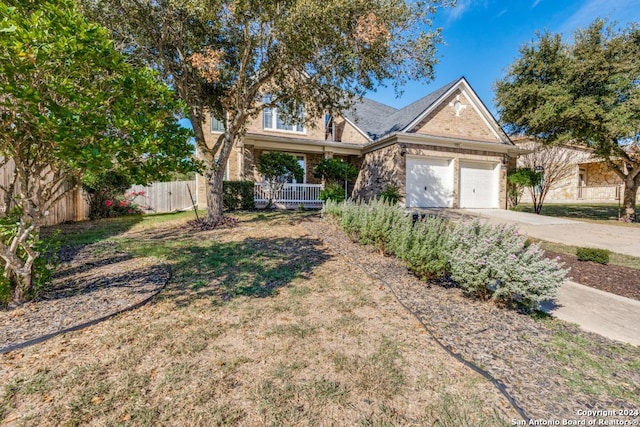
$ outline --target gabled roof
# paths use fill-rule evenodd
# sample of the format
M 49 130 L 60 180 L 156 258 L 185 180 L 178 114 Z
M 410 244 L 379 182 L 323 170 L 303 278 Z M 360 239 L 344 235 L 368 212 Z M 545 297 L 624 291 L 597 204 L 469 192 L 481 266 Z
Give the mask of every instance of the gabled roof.
M 397 109 L 364 97 L 363 99 L 343 115 L 355 125 L 372 140 L 376 140 L 390 133 L 404 131 L 406 127 L 430 107 L 457 83 L 461 79 L 457 79 L 409 105 L 401 109 Z
M 492 129 L 498 140 L 511 145 L 508 137 L 500 127 L 495 119 L 463 76 L 443 86 L 422 98 L 401 109 L 397 109 L 366 98 L 364 98 L 351 109 L 344 114 L 345 118 L 355 125 L 361 132 L 374 142 L 386 136 L 398 132 L 407 132 L 411 130 L 422 120 L 452 92 L 457 88 L 461 87 L 468 90 L 469 94 L 473 100 L 476 109 L 483 118 L 488 126 Z

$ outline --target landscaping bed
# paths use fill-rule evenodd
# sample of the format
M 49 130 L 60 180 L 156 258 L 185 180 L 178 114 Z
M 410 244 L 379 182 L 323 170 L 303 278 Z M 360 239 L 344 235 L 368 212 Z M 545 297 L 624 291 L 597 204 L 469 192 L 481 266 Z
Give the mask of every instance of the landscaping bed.
M 570 268 L 569 275 L 574 282 L 604 291 L 636 300 L 640 300 L 640 270 L 628 267 L 611 264 L 601 264 L 590 261 L 579 261 L 576 256 L 545 250 L 545 254 L 550 258 L 559 257 L 564 266 Z
M 113 244 L 95 243 L 97 244 L 68 247 L 61 249 L 59 256 L 61 263 L 46 291 L 35 300 L 18 307 L 7 310 L 0 310 L 0 348 L 4 348 L 77 326 L 127 308 L 144 300 L 159 290 L 168 280 L 170 275 L 167 265 L 154 258 L 143 257 L 135 258 L 128 253 L 114 249 Z

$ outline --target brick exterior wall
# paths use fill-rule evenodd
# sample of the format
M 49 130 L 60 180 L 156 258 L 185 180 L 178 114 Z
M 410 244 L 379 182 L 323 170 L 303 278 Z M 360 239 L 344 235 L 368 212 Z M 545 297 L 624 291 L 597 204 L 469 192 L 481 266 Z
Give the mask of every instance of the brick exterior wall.
M 413 131 L 417 133 L 444 136 L 456 137 L 484 141 L 499 141 L 470 101 L 467 97 L 464 92 L 458 89 L 420 122 Z M 457 116 L 455 110 L 452 104 L 456 101 L 456 97 L 465 107 Z
M 361 144 L 365 144 L 370 141 L 364 136 L 357 129 L 344 119 L 338 117 L 334 119 L 335 127 L 335 137 L 336 141 L 343 142 Z

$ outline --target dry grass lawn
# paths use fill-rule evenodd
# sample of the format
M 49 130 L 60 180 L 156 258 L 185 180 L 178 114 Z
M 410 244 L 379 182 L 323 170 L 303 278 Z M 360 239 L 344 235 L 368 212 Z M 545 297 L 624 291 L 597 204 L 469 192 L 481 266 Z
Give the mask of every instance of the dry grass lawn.
M 158 256 L 172 263 L 173 277 L 167 289 L 153 303 L 85 330 L 61 336 L 39 345 L 0 356 L 0 419 L 7 425 L 96 425 L 203 426 L 226 425 L 256 426 L 269 425 L 351 425 L 374 426 L 399 425 L 508 425 L 516 416 L 494 386 L 447 355 L 389 293 L 297 225 L 301 214 L 242 214 L 239 228 L 206 232 L 189 232 L 184 217 L 146 225 L 144 221 L 132 226 L 127 232 L 109 238 L 117 245 L 136 254 Z

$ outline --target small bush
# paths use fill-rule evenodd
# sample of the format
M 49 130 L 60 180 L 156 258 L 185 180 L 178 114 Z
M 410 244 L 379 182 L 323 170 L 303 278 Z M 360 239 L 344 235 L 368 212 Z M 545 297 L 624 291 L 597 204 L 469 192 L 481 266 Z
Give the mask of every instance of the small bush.
M 554 297 L 558 288 L 564 282 L 567 272 L 556 260 L 545 259 L 543 252 L 536 243 L 528 245 L 525 236 L 519 234 L 514 227 L 483 224 L 476 220 L 472 223 L 458 223 L 450 240 L 451 246 L 450 271 L 451 277 L 467 292 L 485 299 L 490 297 L 495 300 L 517 305 L 529 309 L 537 309 L 540 302 Z
M 389 245 L 391 252 L 395 254 L 397 258 L 406 262 L 408 268 L 421 279 L 425 280 L 442 277 L 446 274 L 448 263 L 448 251 L 450 232 L 450 226 L 448 221 L 440 218 L 428 217 L 414 224 L 411 217 L 405 217 L 392 231 Z
M 323 217 L 330 217 L 336 219 L 340 218 L 342 216 L 343 208 L 343 204 L 334 201 L 329 198 L 324 204 L 321 213 Z
M 340 203 L 328 201 L 323 208 L 322 214 L 336 218 L 342 228 L 352 240 L 364 244 L 374 245 L 383 252 L 387 252 L 390 239 L 391 232 L 396 225 L 404 216 L 402 209 L 396 206 L 390 205 L 380 200 L 373 200 L 368 204 L 360 202 L 355 202 L 347 201 Z
M 240 209 L 245 210 L 251 210 L 255 208 L 254 199 L 254 189 L 255 183 L 252 181 L 223 181 L 223 206 L 225 210 L 229 210 L 231 211 Z
M 392 204 L 393 205 L 397 204 L 400 200 L 400 192 L 398 187 L 391 185 L 386 185 L 383 191 L 379 193 L 378 198 L 384 202 L 388 204 Z
M 112 170 L 99 173 L 86 173 L 82 179 L 82 186 L 86 193 L 88 198 L 90 210 L 89 215 L 90 219 L 97 219 L 125 215 L 135 213 L 140 213 L 136 206 L 132 206 L 134 200 L 124 195 L 125 191 L 133 184 L 133 179 L 124 171 Z
M 321 190 L 319 196 L 320 200 L 324 201 L 331 200 L 335 202 L 341 202 L 345 200 L 345 191 L 344 187 L 338 184 L 333 183 L 326 186 L 325 188 Z
M 609 263 L 610 251 L 604 249 L 592 248 L 578 248 L 576 253 L 578 260 L 583 261 L 591 261 L 605 265 Z
M 55 233 L 47 238 L 43 238 L 39 236 L 32 236 L 29 244 L 33 250 L 40 255 L 34 259 L 32 270 L 32 281 L 33 286 L 26 296 L 31 299 L 41 294 L 52 279 L 55 271 L 58 266 L 58 253 L 60 246 L 60 242 L 58 238 L 59 233 Z M 20 209 L 16 208 L 6 216 L 0 218 L 0 240 L 3 244 L 8 246 L 15 238 L 20 220 L 21 214 Z M 6 306 L 12 299 L 17 283 L 5 277 L 4 278 L 6 262 L 0 259 L 0 306 Z M 16 252 L 17 257 L 23 262 L 27 259 L 28 255 L 25 249 L 19 248 Z

